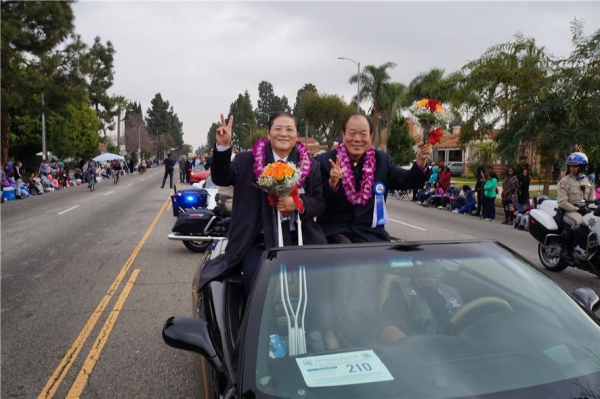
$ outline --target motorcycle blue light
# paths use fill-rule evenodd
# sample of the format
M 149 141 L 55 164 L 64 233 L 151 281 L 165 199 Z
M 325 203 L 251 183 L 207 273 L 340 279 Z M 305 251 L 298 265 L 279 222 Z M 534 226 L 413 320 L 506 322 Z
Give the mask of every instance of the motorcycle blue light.
M 191 195 L 189 195 L 185 197 L 185 201 L 186 203 L 190 203 L 195 202 L 196 198 L 193 196 Z

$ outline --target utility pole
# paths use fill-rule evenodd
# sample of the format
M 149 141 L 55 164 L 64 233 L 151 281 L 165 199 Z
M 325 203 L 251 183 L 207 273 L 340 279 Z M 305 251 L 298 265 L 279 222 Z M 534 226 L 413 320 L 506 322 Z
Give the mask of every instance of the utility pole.
M 42 108 L 42 157 L 44 161 L 48 159 L 47 154 L 46 137 L 45 116 L 45 106 L 44 93 L 41 94 Z

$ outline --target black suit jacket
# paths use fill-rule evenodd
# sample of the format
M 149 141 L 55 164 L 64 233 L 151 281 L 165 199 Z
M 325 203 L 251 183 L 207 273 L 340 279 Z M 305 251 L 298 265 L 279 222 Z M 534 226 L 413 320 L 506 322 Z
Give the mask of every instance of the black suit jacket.
M 337 150 L 331 150 L 314 158 L 320 163 L 323 185 L 323 191 L 326 202 L 325 212 L 316 220 L 321 226 L 326 235 L 353 233 L 371 242 L 382 241 L 390 241 L 390 237 L 383 226 L 378 226 L 371 228 L 373 217 L 373 210 L 375 202 L 375 196 L 371 197 L 365 206 L 352 205 L 347 199 L 342 187 L 342 182 L 338 185 L 338 190 L 334 192 L 328 183 L 331 167 L 329 163 L 330 159 L 336 161 Z M 416 188 L 422 185 L 426 178 L 426 174 L 415 163 L 409 171 L 395 165 L 387 153 L 378 150 L 375 151 L 376 161 L 374 183 L 381 182 L 386 186 L 385 199 L 389 190 L 400 190 Z M 353 170 L 356 185 L 355 189 L 359 190 L 362 177 L 364 155 Z
M 254 154 L 250 151 L 240 152 L 235 157 L 233 162 L 230 161 L 232 150 L 220 152 L 215 148 L 212 161 L 211 176 L 214 183 L 220 186 L 234 186 L 233 208 L 225 256 L 221 256 L 207 263 L 203 269 L 200 281 L 200 287 L 207 282 L 230 273 L 237 269 L 244 255 L 262 230 L 265 237 L 265 247 L 270 248 L 276 246 L 276 231 L 273 229 L 274 208 L 268 204 L 267 194 L 256 186 L 256 180 L 253 169 L 254 163 Z M 304 203 L 305 210 L 301 217 L 304 244 L 326 244 L 327 240 L 321 228 L 313 219 L 319 215 L 325 210 L 325 202 L 322 193 L 321 171 L 317 162 L 313 159 L 311 173 L 307 176 L 304 186 L 304 194 L 299 194 Z M 295 147 L 288 157 L 288 161 L 298 164 L 299 158 L 298 152 Z M 275 161 L 269 144 L 266 150 L 266 164 Z

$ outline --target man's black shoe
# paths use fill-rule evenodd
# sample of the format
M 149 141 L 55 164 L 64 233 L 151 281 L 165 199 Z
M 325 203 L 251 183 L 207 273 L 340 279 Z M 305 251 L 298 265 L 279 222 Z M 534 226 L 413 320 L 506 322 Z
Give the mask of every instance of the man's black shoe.
M 165 187 L 163 186 L 160 187 L 161 189 Z

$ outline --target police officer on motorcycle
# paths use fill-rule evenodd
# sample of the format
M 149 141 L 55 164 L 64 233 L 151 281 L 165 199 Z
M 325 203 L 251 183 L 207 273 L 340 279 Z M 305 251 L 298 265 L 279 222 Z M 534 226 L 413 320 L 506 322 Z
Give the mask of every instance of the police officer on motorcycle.
M 589 180 L 585 174 L 588 163 L 588 158 L 584 153 L 578 152 L 574 152 L 567 157 L 567 175 L 559 181 L 557 189 L 557 197 L 559 206 L 564 212 L 563 221 L 567 227 L 565 230 L 565 236 L 561 250 L 560 257 L 568 261 L 572 260 L 571 255 L 575 232 L 581 225 L 583 221 L 583 215 L 585 211 L 586 200 L 591 201 L 595 200 L 595 191 L 593 183 Z

